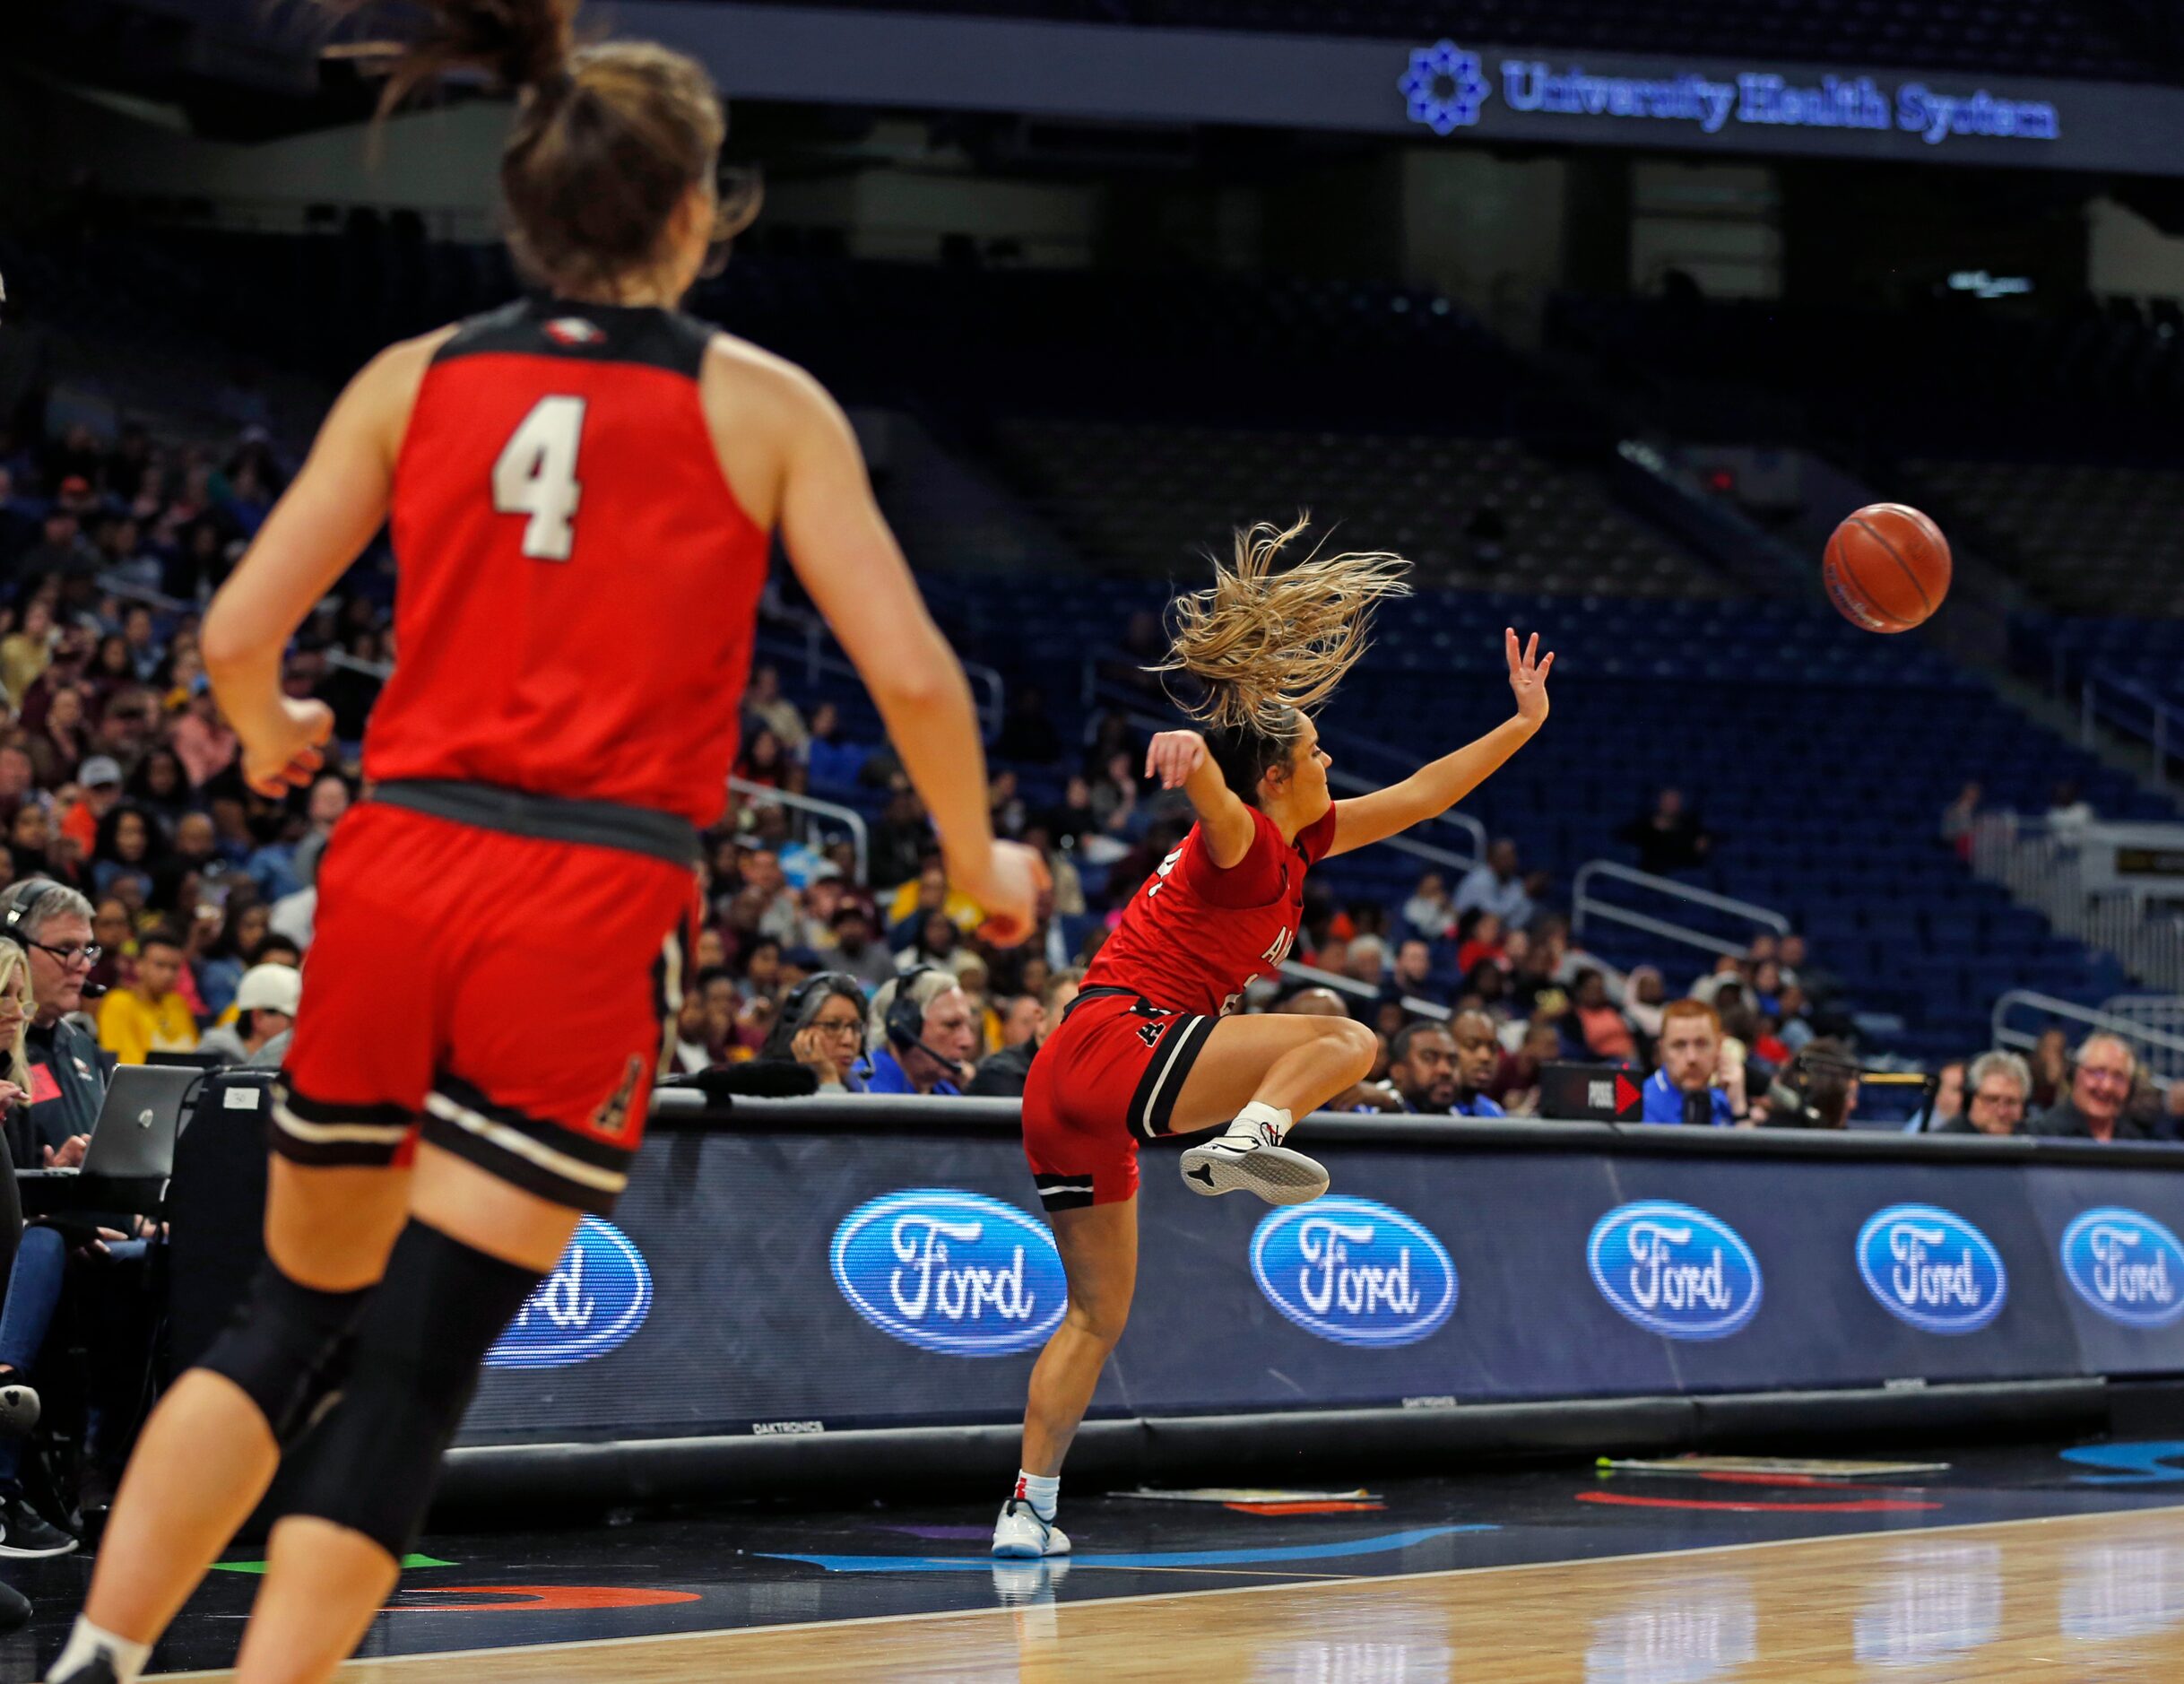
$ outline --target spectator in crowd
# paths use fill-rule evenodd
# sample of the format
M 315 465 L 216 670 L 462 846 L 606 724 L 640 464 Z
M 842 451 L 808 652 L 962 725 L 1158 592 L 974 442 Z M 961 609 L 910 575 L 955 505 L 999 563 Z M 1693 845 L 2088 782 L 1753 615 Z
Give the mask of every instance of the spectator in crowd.
M 1473 1117 L 1493 1117 L 1505 1115 L 1504 1107 L 1486 1091 L 1498 1072 L 1503 1058 L 1495 1021 L 1486 1011 L 1475 1009 L 1458 1011 L 1449 1026 L 1454 1054 L 1455 1092 L 1449 1108 L 1457 1115 Z
M 1770 1105 L 1764 1121 L 1770 1126 L 1841 1130 L 1847 1127 L 1850 1116 L 1855 1112 L 1859 1091 L 1856 1063 L 1842 1042 L 1824 1037 L 1814 1040 L 1799 1058 L 1795 1072 L 1797 1086 L 1789 1090 L 1798 1095 L 1802 1102 L 1794 1106 Z
M 1534 903 L 1520 873 L 1518 850 L 1512 838 L 1502 838 L 1492 843 L 1486 861 L 1466 874 L 1454 895 L 1453 910 L 1460 915 L 1473 908 L 1494 913 L 1506 930 L 1524 930 L 1534 914 Z
M 2155 1138 L 2152 1128 L 2125 1110 L 2138 1073 L 2136 1060 L 2129 1046 L 2117 1035 L 2096 1031 L 2081 1044 L 2072 1062 L 2067 1093 L 2047 1110 L 2032 1118 L 2027 1133 L 2038 1136 L 2088 1139 L 2100 1141 Z
M 2033 1113 L 2043 1112 L 2057 1104 L 2069 1086 L 2070 1077 L 2067 1036 L 2058 1026 L 2050 1026 L 2039 1035 L 2030 1062 L 2034 1083 L 2029 1109 Z
M 749 734 L 741 743 L 732 774 L 743 782 L 770 789 L 793 788 L 791 775 L 793 764 L 781 739 L 769 728 L 761 726 Z
M 867 1017 L 867 1058 L 859 1072 L 868 1093 L 958 1096 L 973 1074 L 967 1064 L 976 1043 L 976 1030 L 969 1005 L 950 971 L 930 967 L 886 984 L 873 996 Z M 896 1011 L 898 995 L 906 1009 Z
M 198 790 L 236 764 L 239 754 L 239 741 L 221 713 L 208 680 L 201 672 L 190 683 L 185 714 L 173 725 L 169 736 L 171 746 L 182 763 L 191 790 Z
M 1413 894 L 1402 907 L 1402 916 L 1408 927 L 1431 941 L 1445 937 L 1456 924 L 1455 913 L 1452 898 L 1442 876 L 1437 872 L 1428 872 L 1421 877 Z
M 864 993 L 855 978 L 841 971 L 824 970 L 809 977 L 786 998 L 758 1054 L 760 1060 L 792 1061 L 814 1072 L 821 1095 L 863 1091 L 862 1079 L 858 1073 L 862 1048 L 866 1006 Z
M 0 640 L 0 688 L 4 688 L 10 705 L 20 710 L 32 684 L 46 672 L 59 636 L 49 603 L 42 599 L 33 599 L 22 612 L 17 629 Z
M 2015 1053 L 1995 1049 L 1978 1056 L 1962 1074 L 1964 1104 L 1961 1110 L 1932 1125 L 1932 1132 L 1943 1133 L 1976 1133 L 2003 1137 L 2023 1134 L 2033 1083 L 2032 1072 L 2025 1060 Z
M 1625 976 L 1623 1011 L 1637 1037 L 1640 1062 L 1651 1063 L 1660 1029 L 1665 996 L 1665 982 L 1661 972 L 1651 965 L 1638 965 Z
M 1486 1092 L 1511 1115 L 1536 1115 L 1539 1114 L 1540 1072 L 1545 1064 L 1562 1056 L 1561 1037 L 1551 1021 L 1536 1021 L 1515 1026 L 1521 1033 L 1514 1051 L 1504 1051 Z
M 337 824 L 351 805 L 350 785 L 340 776 L 329 773 L 312 782 L 307 802 L 306 813 L 309 829 L 294 845 L 290 857 L 297 888 L 315 884 L 319 862 Z
M 1983 792 L 1979 781 L 1968 781 L 1941 816 L 1939 829 L 1942 838 L 1948 843 L 1960 858 L 1971 859 L 1976 820 L 1980 815 Z
M 1375 989 L 1381 988 L 1387 978 L 1387 952 L 1385 945 L 1377 935 L 1359 934 L 1347 944 L 1342 972 L 1353 980 Z
M 126 985 L 110 992 L 100 1003 L 98 1015 L 100 1045 L 123 1063 L 143 1063 L 152 1050 L 187 1051 L 197 1047 L 199 1036 L 193 1014 L 177 986 L 183 964 L 184 942 L 171 930 L 162 927 L 142 936 L 134 976 Z
M 284 966 L 269 964 L 253 968 L 243 975 L 233 999 L 237 1015 L 233 1025 L 221 1025 L 206 1031 L 198 1042 L 199 1050 L 218 1055 L 226 1063 L 241 1063 L 252 1059 L 272 1041 L 293 1029 L 301 993 L 301 971 Z
M 871 751 L 848 740 L 842 725 L 838 707 L 833 702 L 822 702 L 814 709 L 804 752 L 808 785 L 815 791 L 854 791 Z
M 802 751 L 810 735 L 801 710 L 783 694 L 779 671 L 771 664 L 761 664 L 753 670 L 742 709 L 775 737 L 778 747 L 793 754 Z
M 1660 789 L 1652 808 L 1618 830 L 1616 838 L 1636 848 L 1639 870 L 1658 875 L 1668 875 L 1704 864 L 1714 842 L 1697 815 L 1686 810 L 1681 792 L 1671 787 Z
M 1101 835 L 1121 839 L 1131 832 L 1138 816 L 1139 776 L 1135 755 L 1127 751 L 1118 751 L 1106 759 L 1090 789 L 1090 806 L 1095 823 Z
M 743 887 L 757 898 L 758 905 L 756 933 L 785 943 L 798 933 L 802 910 L 790 889 L 776 850 L 762 846 L 747 846 L 739 853 L 739 870 Z
M 61 829 L 76 842 L 84 858 L 90 858 L 96 846 L 100 825 L 122 799 L 122 768 L 110 756 L 94 755 L 82 760 L 76 777 L 82 794 L 63 818 Z
M 1501 921 L 1496 914 L 1476 907 L 1460 915 L 1456 926 L 1456 968 L 1460 975 L 1469 975 L 1483 963 L 1502 964 L 1508 959 Z
M 972 934 L 984 921 L 984 912 L 975 900 L 949 884 L 943 862 L 935 855 L 923 860 L 914 877 L 897 889 L 888 905 L 889 939 L 906 943 L 916 939 L 925 914 L 938 911 L 945 914 L 961 934 Z
M 1609 997 L 1604 977 L 1599 970 L 1588 967 L 1578 973 L 1574 980 L 1572 1013 L 1577 1031 L 1575 1037 L 1591 1058 L 1623 1065 L 1635 1061 L 1638 1050 L 1632 1027 L 1620 1010 Z
M 1431 946 L 1422 939 L 1411 937 L 1403 940 L 1397 948 L 1393 968 L 1388 981 L 1386 994 L 1397 1002 L 1406 996 L 1431 998 L 1433 967 Z
M 932 966 L 952 970 L 960 932 L 944 912 L 936 908 L 923 913 L 914 920 L 915 934 L 908 945 L 897 951 L 894 956 L 897 970 L 906 972 L 920 966 Z
M 913 881 L 927 851 L 932 847 L 932 823 L 908 777 L 902 777 L 871 830 L 871 881 L 874 886 Z
M 1408 1108 L 1391 1080 L 1392 1065 L 1387 1063 L 1388 1049 L 1383 1046 L 1375 1066 L 1388 1065 L 1379 1078 L 1372 1073 L 1325 1103 L 1322 1109 L 1331 1112 L 1401 1112 Z M 1352 1016 L 1343 996 L 1324 985 L 1305 985 L 1278 1000 L 1270 1010 L 1278 1013 L 1345 1019 Z
M 20 1167 L 78 1167 L 101 1104 L 112 1061 L 73 1019 L 82 1010 L 82 985 L 100 955 L 92 936 L 91 903 L 74 890 L 49 881 L 38 888 L 19 884 L 5 904 L 23 910 L 16 928 L 29 951 L 30 995 L 36 1008 L 24 1040 L 32 1101 L 28 1109 L 8 1112 L 6 1127 L 13 1162 Z
M 1457 1047 L 1448 1028 L 1437 1022 L 1423 1020 L 1405 1027 L 1391 1041 L 1387 1078 L 1401 1098 L 1405 1111 L 1430 1115 L 1452 1115 L 1458 1096 Z
M 1067 968 L 1048 978 L 1042 994 L 1017 996 L 1003 1014 L 1005 1046 L 981 1061 L 966 1091 L 973 1097 L 1022 1097 L 1030 1065 L 1044 1038 L 1060 1022 L 1081 987 L 1081 973 Z
M 1663 1009 L 1661 1031 L 1657 1050 L 1660 1066 L 1643 1085 L 1642 1120 L 1647 1123 L 1729 1126 L 1738 1122 L 1735 1107 L 1721 1082 L 1723 1032 L 1720 1017 L 1712 1005 L 1688 998 L 1670 1003 Z
M 2063 839 L 2075 838 L 2093 823 L 2097 817 L 2095 811 L 2082 794 L 2076 780 L 2065 779 L 2055 785 L 2046 819 L 2050 833 Z
M 1966 1088 L 1966 1065 L 1963 1060 L 1945 1063 L 1937 1073 L 1932 1098 L 1918 1110 L 1905 1124 L 1905 1133 L 1959 1133 L 1971 1127 L 1963 1119 Z
M 874 939 L 871 914 L 860 904 L 847 900 L 837 907 L 831 923 L 836 943 L 830 959 L 834 966 L 854 977 L 864 987 L 875 989 L 897 975 L 893 955 L 882 943 Z

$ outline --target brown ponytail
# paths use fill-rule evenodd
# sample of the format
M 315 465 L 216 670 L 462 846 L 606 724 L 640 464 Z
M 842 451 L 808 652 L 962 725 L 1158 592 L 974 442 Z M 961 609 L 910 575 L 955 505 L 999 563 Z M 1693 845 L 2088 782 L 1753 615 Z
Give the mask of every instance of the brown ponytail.
M 671 221 L 693 187 L 714 181 L 726 126 L 725 113 L 708 74 L 694 59 L 654 43 L 620 41 L 576 46 L 576 0 L 420 0 L 426 27 L 410 43 L 344 49 L 350 56 L 378 59 L 386 68 L 382 115 L 453 70 L 481 69 L 520 95 L 518 113 L 504 149 L 500 171 L 511 249 L 529 274 L 559 293 L 616 298 L 625 282 L 642 278 L 663 261 Z M 746 192 L 716 213 L 714 238 L 723 241 L 748 224 L 757 209 L 756 192 Z M 362 11 L 371 0 L 324 0 L 336 14 Z

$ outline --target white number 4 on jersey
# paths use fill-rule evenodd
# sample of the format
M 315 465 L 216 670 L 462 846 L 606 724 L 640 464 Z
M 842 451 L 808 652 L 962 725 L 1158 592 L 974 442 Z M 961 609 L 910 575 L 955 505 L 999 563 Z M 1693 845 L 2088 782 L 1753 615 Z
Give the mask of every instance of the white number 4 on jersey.
M 580 502 L 582 487 L 576 477 L 577 456 L 585 412 L 585 399 L 571 395 L 542 396 L 511 435 L 495 463 L 492 474 L 493 506 L 498 513 L 528 515 L 520 551 L 527 558 L 557 561 L 568 561 L 573 549 L 573 519 Z

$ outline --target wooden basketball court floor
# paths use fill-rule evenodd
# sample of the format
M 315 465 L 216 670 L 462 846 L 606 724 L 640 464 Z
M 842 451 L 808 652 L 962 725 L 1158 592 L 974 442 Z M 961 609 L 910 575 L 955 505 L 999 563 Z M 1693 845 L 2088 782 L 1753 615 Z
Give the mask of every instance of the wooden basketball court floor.
M 1356 1502 L 1230 1507 L 1109 1497 L 1069 1499 L 1080 1553 L 1065 1566 L 992 1564 L 980 1553 L 981 1518 L 960 1506 L 803 1512 L 771 1507 L 574 1531 L 432 1539 L 343 1679 L 354 1684 L 663 1684 L 697 1680 L 1102 1681 L 1178 1679 L 1323 1684 L 1582 1680 L 1587 1684 L 1704 1684 L 1704 1680 L 2179 1680 L 2184 1670 L 2184 1445 L 2074 1451 L 1973 1452 L 1917 1483 L 1763 1477 L 1616 1476 L 1573 1467 L 1382 1485 Z M 230 1656 L 254 1580 L 240 1560 L 195 1600 L 154 1661 L 160 1678 L 220 1678 L 206 1663 Z M 71 1559 L 22 1584 L 40 1602 L 34 1654 L 0 1645 L 0 1680 L 33 1678 L 64 1632 L 88 1563 Z

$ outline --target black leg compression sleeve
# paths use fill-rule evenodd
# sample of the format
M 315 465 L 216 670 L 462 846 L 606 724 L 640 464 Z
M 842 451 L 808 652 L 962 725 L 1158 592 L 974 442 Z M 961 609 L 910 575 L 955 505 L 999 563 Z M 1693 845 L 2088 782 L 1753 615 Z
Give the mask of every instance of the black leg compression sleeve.
M 350 1331 L 360 1314 L 370 1289 L 332 1293 L 308 1288 L 289 1278 L 269 1258 L 261 1263 L 250 1292 L 197 1366 L 230 1379 L 248 1395 L 266 1419 L 278 1443 L 285 1445 L 306 1426 L 317 1405 L 338 1383 L 347 1353 Z
M 358 1323 L 347 1381 L 295 1455 L 286 1512 L 324 1519 L 371 1538 L 399 1561 L 423 1522 L 442 1456 L 474 1391 L 484 1356 L 542 1277 L 538 1272 L 499 1261 L 412 1219 L 393 1248 L 385 1276 Z

